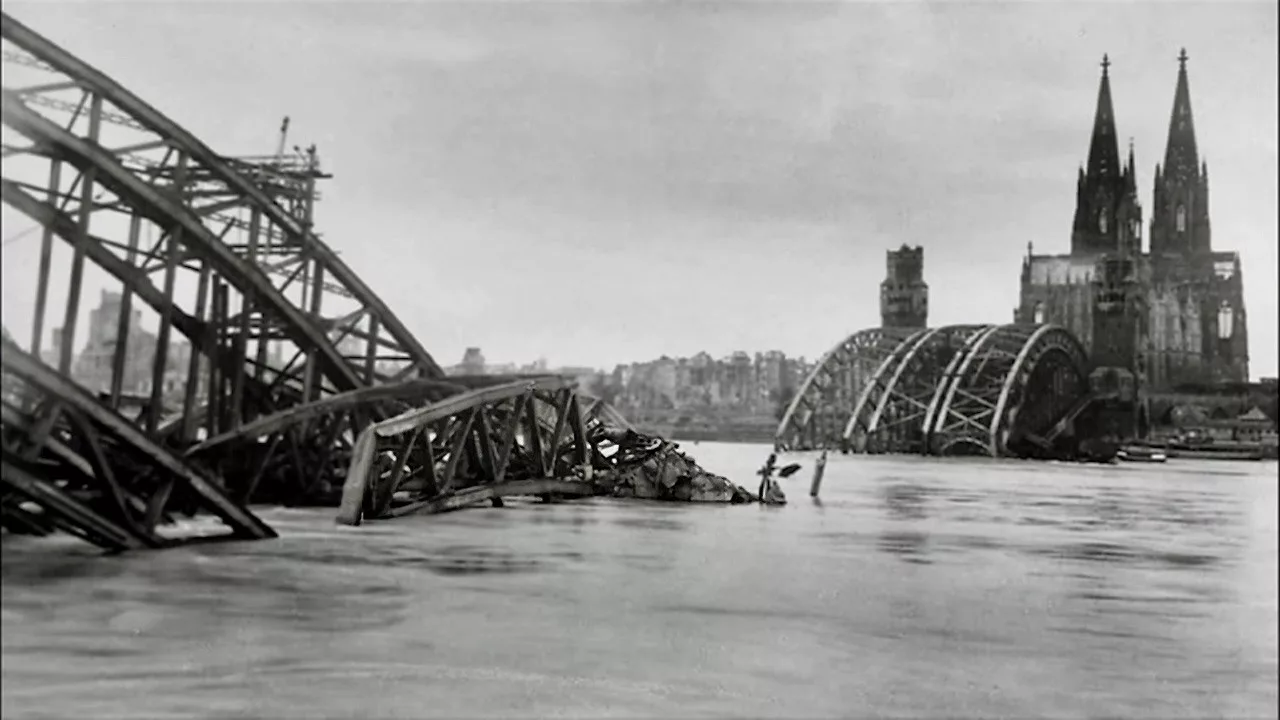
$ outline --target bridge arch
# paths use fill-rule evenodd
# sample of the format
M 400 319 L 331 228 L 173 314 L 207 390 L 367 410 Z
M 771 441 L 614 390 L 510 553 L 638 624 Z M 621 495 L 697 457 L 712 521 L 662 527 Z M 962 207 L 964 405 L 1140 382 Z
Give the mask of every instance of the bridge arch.
M 957 325 L 931 329 L 916 334 L 904 344 L 906 351 L 895 355 L 892 362 L 885 364 L 867 386 L 867 390 L 855 408 L 844 430 L 843 439 L 845 446 L 856 452 L 923 452 L 925 423 L 946 371 L 955 359 L 968 349 L 970 340 L 988 326 L 976 325 Z
M 988 327 L 976 336 L 969 350 L 954 372 L 945 378 L 939 390 L 941 402 L 926 428 L 926 440 L 929 452 L 943 455 L 981 444 L 993 458 L 1010 454 L 1010 441 L 1039 437 L 1087 393 L 1087 354 L 1079 340 L 1064 328 L 1055 325 L 1010 324 Z
M 778 426 L 776 442 L 793 450 L 839 446 L 858 453 L 983 454 L 997 456 L 1025 453 L 1027 443 L 1041 444 L 1054 423 L 1087 394 L 1087 356 L 1080 342 L 1064 328 L 1048 324 L 971 325 L 916 330 L 874 329 L 854 333 L 826 354 L 806 379 Z M 844 427 L 838 435 L 832 431 L 833 420 Z
M 920 331 L 892 328 L 871 328 L 851 334 L 824 354 L 801 384 L 782 417 L 775 433 L 775 445 L 791 449 L 807 449 L 838 446 L 841 441 L 841 431 L 870 381 L 897 352 L 905 352 L 903 344 Z

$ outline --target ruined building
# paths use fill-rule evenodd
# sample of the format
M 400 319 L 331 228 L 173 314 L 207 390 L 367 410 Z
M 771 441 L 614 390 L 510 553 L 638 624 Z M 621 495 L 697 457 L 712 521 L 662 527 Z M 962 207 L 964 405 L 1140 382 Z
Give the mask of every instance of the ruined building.
M 882 282 L 880 300 L 882 327 L 891 328 L 925 328 L 927 324 L 928 306 L 928 287 L 923 278 L 923 247 L 910 248 L 905 243 L 900 249 L 887 251 L 887 278 Z
M 1182 385 L 1248 381 L 1247 327 L 1239 253 L 1212 250 L 1207 163 L 1199 155 L 1194 128 L 1185 53 L 1181 55 L 1163 163 L 1155 166 L 1153 199 L 1149 224 L 1149 248 L 1143 250 L 1142 219 L 1132 142 L 1122 164 L 1116 131 L 1108 61 L 1105 55 L 1087 163 L 1079 172 L 1069 255 L 1035 255 L 1030 245 L 1022 268 L 1020 301 L 1014 320 L 1022 322 L 1048 322 L 1063 325 L 1077 335 L 1095 358 L 1105 356 L 1115 361 L 1113 349 L 1097 347 L 1099 342 L 1115 343 L 1116 337 L 1100 338 L 1095 335 L 1095 280 L 1106 255 L 1132 259 L 1125 272 L 1136 286 L 1137 301 L 1124 303 L 1128 311 L 1142 314 L 1135 319 L 1138 335 L 1131 364 L 1140 384 L 1156 393 Z

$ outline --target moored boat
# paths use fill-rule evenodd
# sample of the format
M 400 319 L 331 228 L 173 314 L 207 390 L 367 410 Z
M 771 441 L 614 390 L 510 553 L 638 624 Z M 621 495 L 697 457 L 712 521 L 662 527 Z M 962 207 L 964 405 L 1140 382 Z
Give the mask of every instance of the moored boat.
M 1122 461 L 1131 462 L 1163 463 L 1167 461 L 1168 456 L 1164 451 L 1150 447 L 1140 446 L 1128 446 L 1116 452 L 1118 459 Z

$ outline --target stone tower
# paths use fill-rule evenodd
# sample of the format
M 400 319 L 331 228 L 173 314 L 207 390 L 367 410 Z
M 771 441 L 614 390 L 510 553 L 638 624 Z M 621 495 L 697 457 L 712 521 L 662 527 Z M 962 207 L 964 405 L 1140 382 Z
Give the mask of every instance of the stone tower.
M 928 286 L 923 279 L 923 247 L 911 248 L 904 244 L 900 249 L 887 251 L 887 275 L 881 286 L 881 305 L 882 327 L 891 328 L 923 328 L 927 326 L 928 306 Z
M 1071 255 L 1094 255 L 1122 250 L 1129 253 L 1141 252 L 1141 209 L 1138 199 L 1133 150 L 1130 143 L 1127 164 L 1121 165 L 1110 85 L 1108 56 L 1104 56 L 1087 165 L 1079 169 L 1076 206 L 1072 232 Z
M 1091 360 L 1094 367 L 1090 375 L 1090 386 L 1101 402 L 1096 408 L 1096 431 L 1099 436 L 1120 439 L 1134 438 L 1146 431 L 1140 422 L 1140 395 L 1144 382 L 1146 355 L 1146 294 L 1139 257 L 1124 251 L 1099 257 L 1092 284 L 1094 295 L 1092 313 L 1093 338 Z

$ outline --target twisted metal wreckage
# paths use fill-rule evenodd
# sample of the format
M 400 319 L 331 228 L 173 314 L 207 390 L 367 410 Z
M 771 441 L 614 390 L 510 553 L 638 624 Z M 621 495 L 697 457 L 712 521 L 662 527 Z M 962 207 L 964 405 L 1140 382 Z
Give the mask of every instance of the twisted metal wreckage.
M 59 529 L 113 551 L 178 543 L 170 519 L 203 511 L 219 517 L 235 538 L 268 538 L 275 533 L 247 507 L 252 503 L 338 505 L 340 522 L 446 510 L 515 495 L 551 498 L 597 495 L 733 502 L 753 499 L 745 490 L 704 471 L 672 443 L 639 434 L 609 405 L 580 393 L 573 381 L 558 377 L 449 377 L 383 301 L 315 232 L 312 222 L 316 182 L 323 177 L 314 148 L 295 154 L 267 157 L 223 157 L 118 83 L 4 13 L 0 24 L 6 73 L 0 97 L 4 131 L 2 197 L 5 204 L 35 222 L 41 232 L 30 352 L 3 339 L 1 524 L 11 532 L 44 534 Z M 119 310 L 101 384 L 93 391 L 71 379 L 84 276 L 91 270 L 120 288 Z M 128 393 L 129 353 L 139 354 L 138 311 L 144 307 L 159 316 L 153 358 L 139 398 Z M 55 266 L 65 270 L 66 304 L 54 348 L 41 352 Z M 192 349 L 186 358 L 171 349 L 179 337 Z

